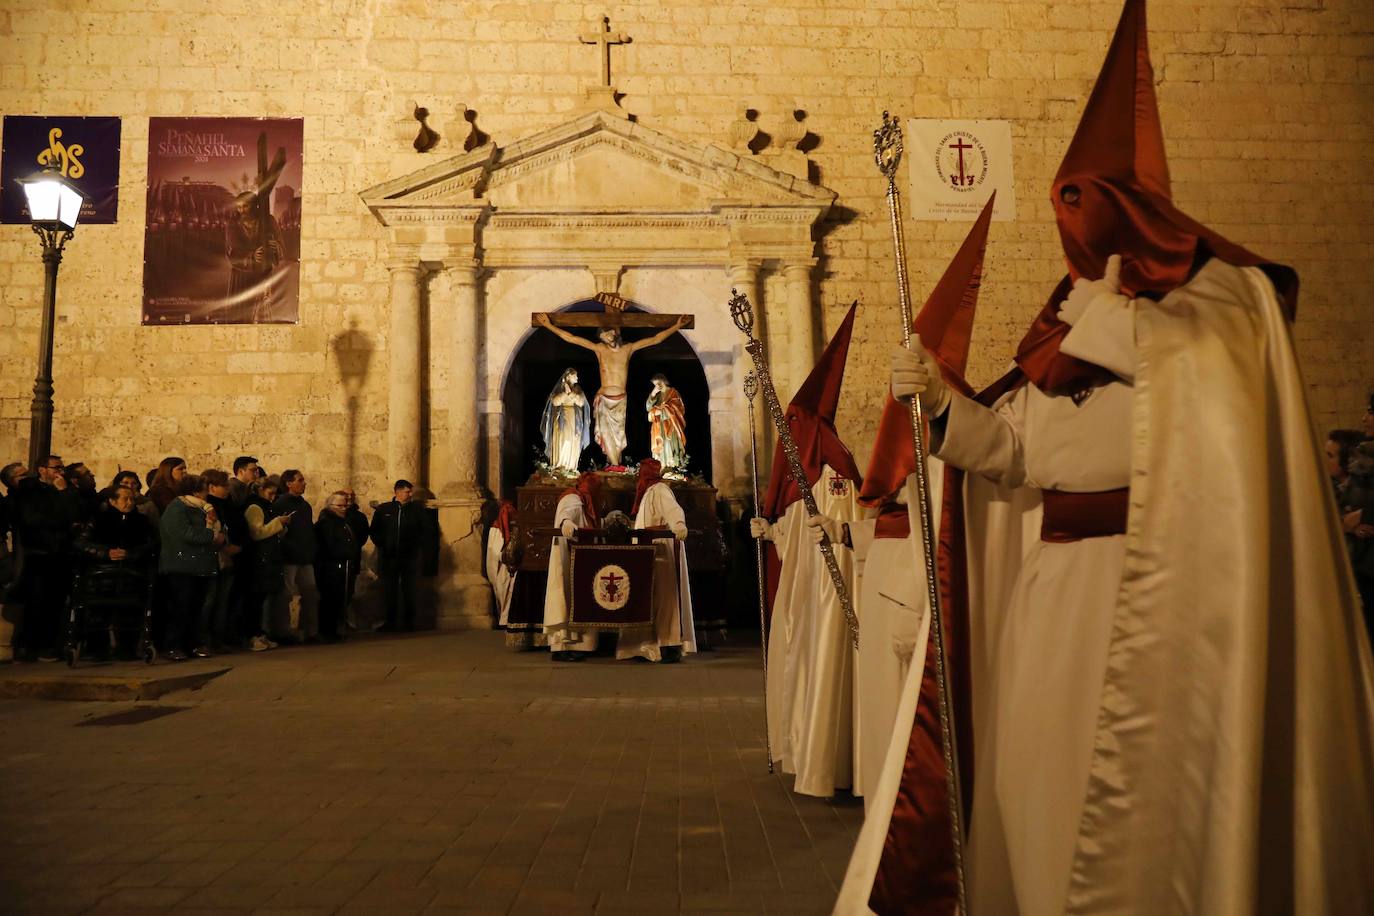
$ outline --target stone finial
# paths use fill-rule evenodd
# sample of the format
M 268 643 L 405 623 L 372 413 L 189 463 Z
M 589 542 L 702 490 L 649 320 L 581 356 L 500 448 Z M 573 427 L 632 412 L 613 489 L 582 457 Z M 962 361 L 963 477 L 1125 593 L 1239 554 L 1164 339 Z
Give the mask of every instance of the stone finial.
M 758 112 L 746 107 L 741 109 L 739 117 L 729 126 L 730 148 L 741 155 L 754 155 L 751 145 L 760 133 L 755 121 Z
M 412 99 L 407 99 L 402 103 L 398 116 L 393 123 L 393 133 L 396 141 L 407 144 L 412 144 L 415 138 L 417 130 L 417 120 L 416 113 L 419 107 L 417 102 Z
M 417 152 L 424 153 L 434 148 L 440 140 L 440 134 L 428 122 L 429 110 L 421 106 L 413 99 L 407 99 L 402 106 L 402 112 L 394 123 L 394 135 L 397 141 L 407 144 Z
M 777 134 L 777 141 L 783 151 L 797 150 L 808 132 L 804 120 L 806 113 L 799 109 L 783 115 Z

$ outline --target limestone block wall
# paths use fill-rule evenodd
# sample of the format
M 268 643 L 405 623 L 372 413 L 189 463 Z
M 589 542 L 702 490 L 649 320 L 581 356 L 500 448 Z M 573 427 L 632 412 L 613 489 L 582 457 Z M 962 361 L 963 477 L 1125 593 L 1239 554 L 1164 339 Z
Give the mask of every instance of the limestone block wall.
M 576 40 L 603 11 L 601 6 L 533 0 L 417 2 L 405 0 L 210 3 L 205 0 L 9 0 L 0 9 L 0 112 L 19 114 L 118 115 L 124 117 L 119 224 L 81 228 L 68 248 L 58 289 L 55 449 L 93 464 L 104 480 L 122 463 L 144 469 L 175 452 L 200 469 L 249 451 L 271 468 L 303 467 L 316 495 L 352 476 L 363 498 L 385 495 L 388 282 L 382 229 L 357 199 L 358 191 L 462 150 L 468 105 L 481 132 L 504 144 L 568 118 L 599 71 L 597 52 Z M 840 194 L 817 248 L 823 331 L 828 334 L 853 298 L 863 300 L 839 426 L 865 464 L 897 319 L 883 187 L 870 158 L 870 133 L 885 107 L 906 116 L 1009 119 L 1014 136 L 1019 222 L 994 224 L 971 366 L 974 383 L 992 380 L 1063 269 L 1047 192 L 1116 22 L 1118 2 L 997 0 L 623 0 L 610 8 L 612 27 L 634 40 L 612 51 L 612 73 L 625 107 L 647 125 L 691 141 L 727 144 L 740 108 L 755 108 L 758 128 L 775 136 L 794 110 L 805 110 L 814 178 Z M 1362 0 L 1151 2 L 1151 40 L 1177 202 L 1186 211 L 1243 244 L 1298 267 L 1305 282 L 1295 333 L 1318 426 L 1355 424 L 1374 362 L 1369 291 L 1373 285 L 1374 10 Z M 300 324 L 294 327 L 141 328 L 139 311 L 149 115 L 302 116 L 305 130 Z M 0 226 L 0 460 L 25 453 L 42 279 L 36 240 L 26 227 Z M 920 300 L 967 225 L 907 221 L 912 273 Z M 441 143 L 426 157 L 407 149 L 399 125 L 410 98 L 429 109 Z M 488 374 L 504 357 L 486 352 Z M 353 412 L 344 380 L 357 387 Z

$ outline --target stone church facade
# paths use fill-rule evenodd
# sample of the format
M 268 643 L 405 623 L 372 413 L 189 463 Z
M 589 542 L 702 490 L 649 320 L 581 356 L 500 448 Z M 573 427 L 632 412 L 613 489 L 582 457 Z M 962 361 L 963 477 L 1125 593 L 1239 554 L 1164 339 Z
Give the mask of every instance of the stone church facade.
M 120 462 L 144 469 L 175 453 L 200 470 L 250 452 L 271 469 L 305 468 L 316 498 L 347 481 L 366 499 L 385 499 L 393 476 L 416 476 L 438 494 L 458 568 L 448 585 L 481 601 L 471 521 L 481 496 L 501 492 L 502 386 L 534 311 L 554 311 L 600 292 L 615 292 L 653 311 L 696 315 L 687 337 L 709 382 L 713 478 L 727 495 L 746 488 L 748 408 L 738 391 L 743 359 L 725 304 L 732 286 L 752 292 L 784 401 L 851 301 L 862 301 L 839 422 L 862 467 L 869 452 L 898 323 L 884 182 L 872 163 L 871 134 L 885 108 L 904 117 L 1008 119 L 1013 134 L 1018 221 L 993 225 L 969 374 L 975 385 L 995 378 L 1064 268 L 1047 192 L 1104 53 L 1120 4 L 1021 0 L 822 0 L 622 2 L 611 7 L 555 2 L 330 2 L 219 4 L 92 0 L 76 9 L 12 2 L 0 11 L 0 111 L 10 114 L 118 115 L 124 119 L 118 224 L 79 227 L 61 268 L 56 335 L 54 449 L 111 476 Z M 1374 17 L 1360 0 L 1190 3 L 1151 3 L 1151 41 L 1176 199 L 1182 209 L 1241 243 L 1299 269 L 1304 285 L 1295 332 L 1315 414 L 1322 427 L 1356 425 L 1374 370 L 1372 235 L 1364 208 L 1374 189 Z M 296 326 L 140 327 L 148 116 L 297 116 L 304 119 L 300 315 Z M 0 226 L 0 462 L 24 455 L 43 287 L 37 242 L 26 226 Z M 914 297 L 922 299 L 968 225 L 906 221 Z M 418 107 L 437 142 L 417 153 Z M 592 45 L 606 12 L 619 45 Z

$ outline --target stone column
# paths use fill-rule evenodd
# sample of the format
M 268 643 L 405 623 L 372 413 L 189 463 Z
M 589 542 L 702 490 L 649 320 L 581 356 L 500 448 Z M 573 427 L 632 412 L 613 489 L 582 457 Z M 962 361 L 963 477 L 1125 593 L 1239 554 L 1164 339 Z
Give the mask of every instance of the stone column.
M 478 491 L 479 421 L 478 392 L 482 368 L 479 362 L 478 270 L 473 262 L 445 263 L 451 301 L 445 311 L 451 321 L 449 355 L 452 370 L 448 395 L 449 409 L 449 449 L 452 465 L 445 477 L 449 484 L 447 488 L 452 495 L 471 495 Z
M 787 307 L 788 337 L 787 363 L 789 376 L 787 390 L 794 393 L 813 369 L 816 358 L 815 343 L 816 317 L 811 295 L 811 273 L 815 259 L 784 262 L 782 269 Z
M 483 499 L 479 482 L 479 390 L 483 368 L 479 361 L 479 267 L 471 258 L 445 259 L 439 299 L 430 303 L 440 317 L 438 324 L 449 326 L 442 335 L 436 333 L 433 346 L 449 364 L 447 400 L 447 467 L 433 469 L 439 495 L 429 503 L 440 511 L 441 550 L 439 576 L 433 581 L 436 594 L 435 621 L 439 629 L 485 628 L 489 626 L 490 589 L 482 573 L 482 529 L 480 518 Z
M 388 475 L 392 478 L 405 478 L 418 483 L 421 469 L 421 354 L 422 324 L 420 286 L 421 265 L 416 257 L 397 257 L 385 262 L 390 274 L 390 326 L 387 343 L 389 368 Z

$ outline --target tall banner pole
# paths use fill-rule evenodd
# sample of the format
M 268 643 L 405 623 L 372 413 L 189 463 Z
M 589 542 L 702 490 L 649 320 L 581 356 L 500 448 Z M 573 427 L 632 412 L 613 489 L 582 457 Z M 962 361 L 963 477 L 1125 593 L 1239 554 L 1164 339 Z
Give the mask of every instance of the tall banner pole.
M 820 512 L 800 458 L 800 453 L 777 396 L 770 372 L 764 343 L 753 335 L 754 318 L 751 304 L 745 294 L 733 289 L 729 305 L 732 317 L 738 329 L 745 334 L 748 341 L 744 348 L 752 358 L 765 402 L 782 445 L 791 477 L 797 486 L 809 517 L 815 518 Z M 854 649 L 858 650 L 858 622 L 849 592 L 835 557 L 833 543 L 823 531 L 819 545 L 831 581 L 845 616 Z
M 757 589 L 762 661 L 765 737 L 768 771 L 771 775 L 774 771 L 770 740 L 767 699 L 768 677 L 768 652 L 765 548 L 762 540 L 755 538 L 754 543 L 757 568 Z M 749 406 L 749 423 L 751 454 L 751 467 L 754 517 L 760 517 L 761 497 L 759 481 L 757 436 L 753 410 L 755 398 L 758 392 L 757 377 L 752 371 L 745 375 L 743 387 Z
M 947 790 L 960 913 L 968 914 L 964 861 L 963 800 L 953 705 L 947 674 L 947 660 L 944 625 L 938 582 L 937 549 L 924 437 L 924 418 L 919 396 L 910 400 L 910 416 L 923 556 L 926 572 L 928 600 L 931 611 L 931 630 L 935 644 L 938 714 L 947 781 Z M 886 197 L 893 240 L 900 308 L 902 345 L 910 350 L 913 315 L 902 218 L 901 199 L 896 180 L 897 173 L 904 149 L 900 121 L 884 111 L 881 127 L 874 131 L 874 155 L 877 166 L 887 181 Z

